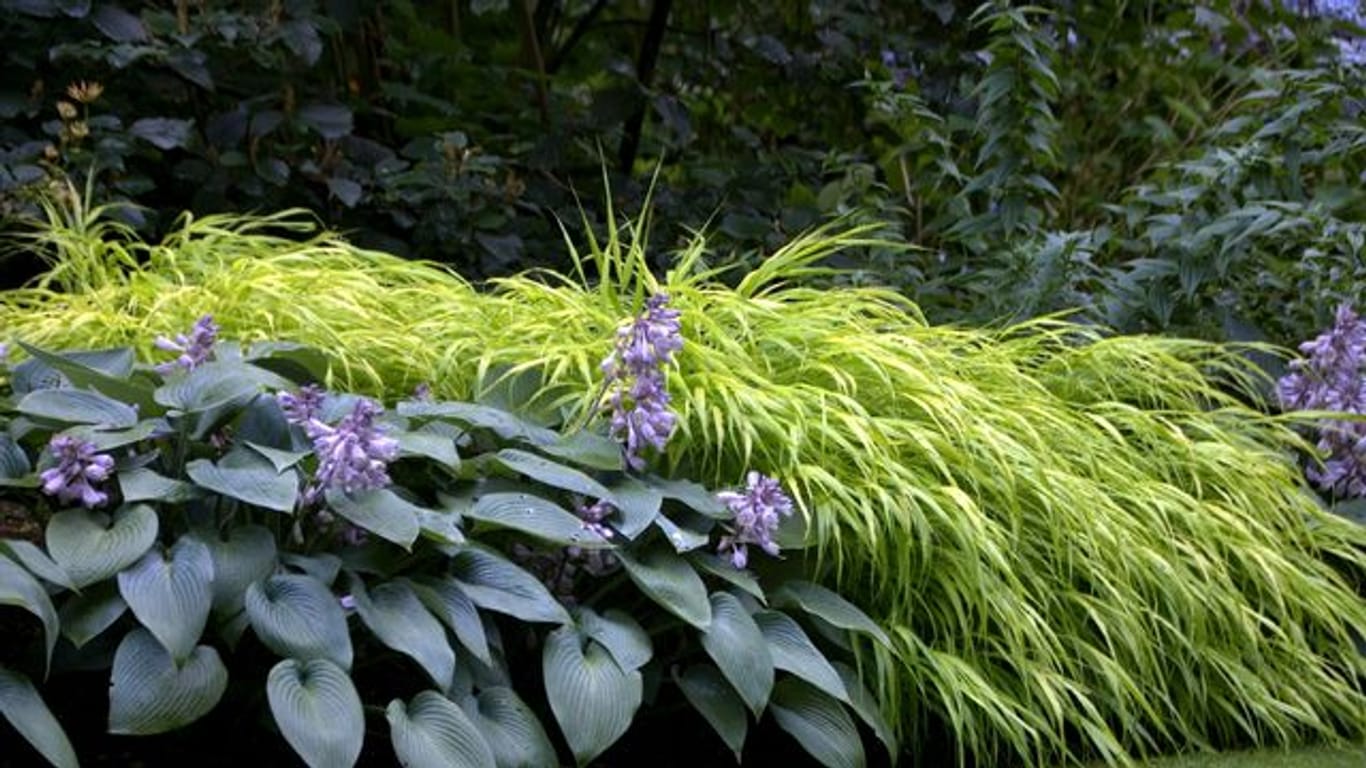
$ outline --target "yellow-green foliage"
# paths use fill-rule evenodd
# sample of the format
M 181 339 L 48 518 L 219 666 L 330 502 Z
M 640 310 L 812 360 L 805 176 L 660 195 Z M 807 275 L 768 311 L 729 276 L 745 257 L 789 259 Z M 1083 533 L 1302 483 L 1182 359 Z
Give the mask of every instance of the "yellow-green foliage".
M 819 231 L 784 248 L 732 290 L 703 272 L 701 240 L 682 253 L 678 268 L 657 286 L 638 247 L 615 229 L 581 256 L 579 276 L 529 275 L 477 287 L 443 270 L 356 248 L 291 216 L 191 220 L 161 244 L 140 244 L 80 214 L 47 227 L 40 238 L 56 260 L 44 284 L 0 296 L 0 336 L 59 346 L 139 345 L 147 355 L 154 335 L 185 329 L 201 313 L 212 312 L 230 337 L 297 339 L 337 353 L 336 384 L 377 394 L 405 392 L 425 380 L 442 396 L 467 397 L 484 371 L 507 364 L 544 371 L 547 398 L 588 416 L 615 326 L 648 292 L 662 286 L 682 312 L 686 346 L 670 381 L 682 422 L 668 456 L 675 469 L 713 483 L 735 483 L 750 466 L 777 476 L 796 494 L 815 543 L 820 573 L 880 619 L 896 639 L 893 652 L 869 652 L 864 666 L 914 750 L 922 735 L 947 727 L 956 743 L 988 764 L 1016 757 L 1031 764 L 1091 757 L 1123 762 L 1130 751 L 1237 742 L 1284 742 L 1366 732 L 1365 665 L 1348 628 L 1366 628 L 1366 606 L 1327 562 L 1358 579 L 1366 563 L 1362 530 L 1322 514 L 1288 456 L 1296 440 L 1285 424 L 1244 408 L 1228 393 L 1249 375 L 1232 351 L 1199 343 L 1144 337 L 1109 338 L 1053 320 L 992 331 L 927 326 L 914 306 L 892 293 L 873 289 L 815 290 L 800 286 L 820 258 L 861 240 L 861 232 Z

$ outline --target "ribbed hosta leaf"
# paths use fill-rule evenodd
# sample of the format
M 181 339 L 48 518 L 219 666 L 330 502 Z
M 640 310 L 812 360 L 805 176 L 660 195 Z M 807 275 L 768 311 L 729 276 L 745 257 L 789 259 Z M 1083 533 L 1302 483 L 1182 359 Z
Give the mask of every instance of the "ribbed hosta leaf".
M 574 627 L 566 626 L 553 631 L 547 638 L 543 653 L 543 673 L 550 706 L 579 765 L 587 764 L 616 742 L 627 730 L 642 698 L 642 680 L 639 672 L 622 670 L 604 648 L 593 640 L 585 641 Z
M 611 653 L 618 666 L 627 671 L 639 669 L 649 661 L 653 653 L 650 637 L 635 619 L 618 609 L 610 609 L 601 615 L 584 606 L 577 611 L 576 620 L 582 635 L 596 641 Z
M 590 549 L 611 547 L 610 543 L 586 528 L 582 520 L 557 504 L 530 494 L 505 492 L 487 494 L 479 497 L 463 514 L 469 518 L 524 532 L 551 543 Z
M 660 491 L 664 497 L 678 501 L 694 511 L 715 519 L 728 519 L 729 514 L 724 504 L 710 491 L 700 484 L 685 480 L 666 480 L 656 477 L 649 477 L 647 480 L 651 486 Z
M 812 583 L 799 581 L 787 581 L 771 595 L 775 607 L 797 606 L 806 612 L 822 619 L 837 627 L 861 633 L 872 637 L 885 646 L 890 645 L 890 641 L 882 629 L 857 607 L 831 590 Z
M 46 530 L 47 549 L 53 559 L 70 577 L 78 589 L 111 577 L 139 560 L 155 542 L 158 532 L 158 516 L 151 507 L 143 504 L 123 505 L 111 519 L 101 512 L 79 509 L 61 511 L 52 517 Z
M 454 673 L 455 655 L 447 639 L 445 630 L 426 608 L 408 584 L 402 581 L 382 583 L 368 590 L 358 575 L 350 574 L 350 589 L 362 621 L 385 645 L 412 658 L 424 669 L 439 689 L 446 690 L 451 684 Z
M 69 577 L 63 569 L 36 545 L 31 542 L 23 540 L 0 540 L 0 556 L 6 556 L 23 566 L 34 575 L 53 584 L 69 589 L 74 588 Z
M 496 454 L 497 461 L 508 468 L 546 485 L 584 495 L 594 500 L 605 499 L 615 504 L 615 499 L 609 490 L 588 475 L 578 470 L 525 451 L 510 448 L 501 450 Z
M 774 689 L 770 708 L 777 723 L 797 740 L 805 750 L 827 768 L 864 768 L 865 757 L 857 727 L 840 703 L 814 687 L 796 678 L 784 678 Z
M 147 553 L 141 560 L 118 575 L 119 592 L 136 617 L 180 663 L 195 649 L 208 617 L 212 602 L 212 587 L 214 576 L 212 556 L 204 543 L 190 536 L 185 536 L 176 542 L 167 555 L 156 549 Z
M 687 554 L 685 558 L 701 572 L 719 578 L 751 595 L 761 602 L 766 602 L 766 596 L 754 576 L 748 571 L 735 568 L 728 560 L 710 552 L 694 551 Z
M 699 629 L 706 629 L 711 620 L 711 610 L 706 587 L 691 565 L 676 553 L 657 546 L 646 551 L 638 559 L 623 551 L 616 553 L 632 582 L 657 603 L 673 614 Z
M 794 619 L 778 611 L 759 611 L 753 617 L 768 645 L 776 669 L 788 671 L 813 685 L 833 698 L 848 703 L 849 698 L 839 674 Z
M 483 736 L 492 751 L 498 768 L 557 768 L 560 764 L 554 749 L 539 720 L 526 704 L 520 700 L 510 687 L 486 687 L 476 696 L 471 696 L 462 700 L 462 707 Z
M 352 681 L 344 671 L 326 659 L 317 658 L 309 660 L 285 659 L 271 669 L 267 678 L 266 689 L 270 709 L 279 728 L 288 743 L 310 768 L 344 768 L 356 764 L 363 744 L 365 725 L 361 702 Z
M 327 659 L 346 671 L 352 664 L 353 652 L 344 612 L 337 597 L 321 582 L 311 576 L 292 574 L 274 576 L 251 585 L 246 592 L 245 607 L 254 632 L 265 645 L 280 655 L 303 660 Z
M 52 652 L 58 637 L 59 629 L 59 621 L 57 613 L 46 591 L 40 582 L 26 570 L 6 557 L 0 557 L 0 606 L 14 606 L 24 609 L 38 618 L 44 627 L 45 649 L 45 663 L 50 663 Z
M 196 647 L 183 664 L 177 666 L 171 656 L 156 638 L 144 628 L 131 630 L 124 638 L 116 651 L 111 677 L 109 719 L 109 732 L 117 734 L 149 735 L 176 729 L 194 721 L 211 711 L 227 687 L 228 673 L 216 650 L 207 646 Z
M 675 675 L 675 679 L 685 697 L 713 728 L 739 761 L 748 730 L 748 718 L 744 703 L 716 667 L 706 665 L 695 665 L 688 668 L 681 676 Z
M 326 495 L 328 507 L 357 526 L 384 539 L 393 542 L 406 549 L 410 549 L 420 533 L 419 514 L 423 509 L 404 500 L 388 489 L 378 489 L 349 494 L 330 489 Z
M 427 579 L 411 585 L 419 598 L 430 611 L 453 631 L 461 644 L 485 664 L 492 664 L 487 637 L 477 606 L 451 579 Z
M 854 711 L 872 730 L 888 751 L 889 756 L 898 754 L 898 744 L 892 729 L 880 710 L 877 702 L 872 695 L 864 686 L 857 673 L 853 668 L 839 662 L 834 662 L 833 665 L 842 681 Z
M 31 417 L 70 424 L 81 424 L 98 425 L 121 429 L 131 427 L 138 422 L 138 413 L 131 406 L 94 391 L 63 388 L 59 389 L 40 389 L 25 395 L 15 407 L 18 412 Z
M 563 607 L 536 578 L 518 566 L 487 549 L 476 545 L 463 546 L 451 559 L 451 574 L 460 588 L 479 607 L 509 615 L 527 621 L 558 623 L 568 623 L 571 619 Z
M 203 458 L 186 464 L 186 474 L 199 486 L 228 497 L 262 508 L 287 513 L 294 511 L 298 494 L 299 478 L 294 469 L 278 472 L 270 460 L 253 451 L 237 447 L 215 463 Z
M 64 731 L 28 678 L 19 673 L 0 666 L 0 713 L 49 763 L 58 768 L 74 768 L 79 765 L 76 754 Z M 11 747 L 6 749 L 6 756 L 10 758 L 20 758 Z
M 125 502 L 156 501 L 179 503 L 193 498 L 202 492 L 189 483 L 163 476 L 148 468 L 134 468 L 118 472 L 119 487 Z
M 662 492 L 633 477 L 625 477 L 609 488 L 615 498 L 617 510 L 612 519 L 615 528 L 628 539 L 634 539 L 647 530 L 660 512 L 664 496 Z
M 774 671 L 773 660 L 763 635 L 755 622 L 736 598 L 730 594 L 718 592 L 711 595 L 712 622 L 707 629 L 700 634 L 703 647 L 752 712 L 757 716 L 762 713 L 774 684 Z
M 114 624 L 127 610 L 127 605 L 118 593 L 117 584 L 111 580 L 91 586 L 81 593 L 72 594 L 58 611 L 62 634 L 78 649 Z
M 390 436 L 399 443 L 401 455 L 408 456 L 419 456 L 431 459 L 448 468 L 457 468 L 460 462 L 455 441 L 449 436 L 426 431 L 397 431 Z
M 229 529 L 227 540 L 221 539 L 213 532 L 204 533 L 204 539 L 212 556 L 214 571 L 212 608 L 216 612 L 227 616 L 242 610 L 248 585 L 272 575 L 277 564 L 277 551 L 274 536 L 269 530 L 261 526 L 252 525 Z
M 662 531 L 669 542 L 678 553 L 690 552 L 705 546 L 710 542 L 709 528 L 705 529 L 681 525 L 665 514 L 659 514 L 654 521 L 654 525 Z M 700 516 L 696 516 L 699 520 L 705 520 Z
M 477 727 L 460 707 L 434 691 L 422 691 L 408 704 L 396 699 L 390 703 L 385 714 L 391 728 L 391 738 L 396 756 L 405 768 L 496 768 L 496 762 L 492 751 Z

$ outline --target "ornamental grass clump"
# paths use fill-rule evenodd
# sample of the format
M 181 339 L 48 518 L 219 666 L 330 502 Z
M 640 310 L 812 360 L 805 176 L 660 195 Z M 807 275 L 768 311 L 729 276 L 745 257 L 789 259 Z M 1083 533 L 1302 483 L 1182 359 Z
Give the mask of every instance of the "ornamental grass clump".
M 939 743 L 983 764 L 1112 761 L 1165 749 L 1366 736 L 1365 666 L 1352 628 L 1366 626 L 1366 607 L 1349 582 L 1366 574 L 1363 529 L 1325 513 L 1295 464 L 1297 417 L 1269 417 L 1246 406 L 1258 379 L 1237 349 L 1177 339 L 1114 336 L 1052 319 L 992 330 L 931 326 L 903 296 L 876 288 L 812 289 L 802 283 L 839 249 L 869 244 L 866 231 L 822 229 L 791 242 L 729 288 L 705 267 L 706 241 L 693 241 L 662 280 L 649 274 L 640 241 L 614 223 L 575 257 L 575 275 L 534 273 L 476 287 L 443 269 L 360 249 L 293 216 L 187 219 L 161 243 L 145 243 L 98 223 L 53 221 L 33 244 L 54 259 L 51 271 L 30 288 L 0 295 L 2 335 L 55 345 L 139 344 L 209 311 L 232 336 L 293 339 L 335 351 L 330 385 L 377 397 L 401 395 L 426 381 L 439 397 L 462 399 L 503 388 L 522 410 L 587 423 L 601 415 L 602 371 L 618 321 L 661 292 L 681 314 L 682 342 L 665 374 L 676 422 L 657 469 L 732 488 L 752 470 L 781 481 L 810 547 L 784 564 L 803 567 L 875 615 L 892 646 L 862 645 L 860 668 L 914 755 L 937 765 L 953 757 L 922 752 Z

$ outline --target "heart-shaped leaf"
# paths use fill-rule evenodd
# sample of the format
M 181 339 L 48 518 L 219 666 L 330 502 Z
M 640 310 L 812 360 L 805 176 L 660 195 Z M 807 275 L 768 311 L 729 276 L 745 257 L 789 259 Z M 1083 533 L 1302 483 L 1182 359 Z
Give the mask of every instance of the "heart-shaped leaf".
M 342 563 L 341 558 L 330 553 L 321 553 L 311 556 L 307 556 L 289 552 L 285 552 L 280 555 L 281 562 L 315 578 L 330 588 L 334 584 L 339 573 Z
M 399 444 L 401 455 L 425 457 L 431 459 L 448 468 L 457 468 L 460 463 L 455 441 L 452 437 L 429 431 L 397 431 L 391 435 Z
M 705 650 L 757 718 L 762 713 L 774 684 L 774 669 L 772 657 L 760 629 L 738 599 L 728 593 L 719 592 L 711 594 L 712 622 L 701 635 L 701 642 Z
M 831 590 L 812 583 L 801 581 L 787 581 L 772 594 L 773 604 L 777 607 L 797 606 L 804 611 L 837 627 L 861 633 L 872 637 L 885 647 L 890 647 L 890 640 L 882 629 L 857 607 Z
M 346 671 L 352 664 L 353 652 L 345 615 L 338 598 L 320 581 L 310 576 L 298 574 L 272 576 L 247 588 L 244 604 L 254 632 L 265 645 L 280 655 L 303 660 L 328 659 Z
M 582 635 L 595 641 L 605 648 L 624 671 L 632 671 L 642 667 L 651 659 L 653 651 L 650 637 L 635 619 L 617 609 L 610 609 L 601 615 L 589 608 L 581 607 L 576 614 L 577 624 Z
M 557 504 L 530 494 L 506 492 L 497 492 L 481 496 L 463 512 L 465 517 L 524 532 L 551 543 L 588 549 L 611 547 L 609 542 L 587 528 L 579 517 L 571 514 Z
M 477 696 L 471 696 L 462 700 L 462 707 L 483 736 L 492 750 L 498 768 L 557 768 L 560 764 L 554 748 L 537 717 L 524 702 L 520 700 L 511 688 L 496 686 L 483 688 Z
M 138 413 L 131 406 L 94 391 L 64 388 L 60 389 L 42 389 L 31 392 L 23 397 L 15 407 L 18 412 L 31 417 L 62 423 L 100 425 L 115 428 L 126 428 L 134 426 L 138 420 Z
M 46 532 L 47 551 L 70 577 L 75 587 L 81 588 L 111 577 L 136 562 L 150 549 L 158 534 L 158 516 L 151 507 L 143 504 L 121 506 L 114 514 L 112 523 L 107 515 L 95 511 L 79 509 L 66 510 L 55 514 L 49 522 Z
M 691 666 L 680 676 L 675 673 L 675 679 L 685 697 L 713 728 L 736 757 L 739 763 L 748 728 L 748 718 L 743 701 L 739 698 L 734 689 L 724 678 L 718 669 L 712 666 L 700 664 Z
M 23 478 L 32 471 L 31 463 L 23 449 L 9 434 L 0 434 L 0 478 L 13 480 Z
M 237 361 L 220 360 L 206 363 L 183 375 L 174 376 L 154 393 L 157 403 L 188 414 L 194 414 L 237 409 L 247 405 L 265 389 L 280 390 L 292 388 L 294 383 L 264 369 Z
M 79 765 L 74 749 L 61 726 L 27 677 L 0 665 L 0 713 L 49 763 L 58 768 L 74 768 Z M 7 757 L 20 758 L 11 750 L 7 750 Z
M 337 513 L 359 527 L 406 549 L 410 549 L 420 533 L 419 514 L 423 509 L 404 500 L 388 489 L 378 489 L 349 494 L 336 490 L 329 490 L 326 494 L 327 505 Z
M 204 543 L 190 536 L 184 536 L 177 541 L 167 556 L 156 549 L 151 550 L 138 562 L 118 575 L 119 593 L 137 618 L 170 653 L 177 663 L 182 662 L 195 648 L 205 626 L 211 606 L 214 575 L 212 555 Z
M 74 387 L 97 391 L 124 403 L 137 407 L 139 414 L 144 417 L 160 415 L 164 409 L 159 408 L 152 396 L 153 388 L 146 380 L 130 380 L 133 357 L 131 350 L 123 349 L 105 351 L 106 358 L 94 360 L 76 358 L 66 354 L 55 354 L 19 341 L 20 346 L 36 360 L 61 373 Z
M 198 719 L 213 709 L 226 689 L 229 675 L 216 650 L 207 646 L 198 646 L 179 667 L 160 642 L 146 629 L 139 628 L 131 631 L 124 637 L 116 652 L 111 677 L 109 721 L 109 732 L 117 734 L 150 735 L 177 729 Z
M 836 670 L 814 644 L 797 622 L 787 615 L 777 611 L 760 611 L 752 616 L 768 644 L 775 669 L 788 671 L 813 685 L 828 695 L 849 704 L 849 698 L 842 681 Z
M 125 502 L 156 501 L 178 503 L 190 500 L 197 495 L 198 491 L 192 484 L 163 476 L 150 469 L 144 468 L 134 468 L 118 472 L 118 482 Z
M 522 450 L 508 448 L 501 450 L 495 455 L 498 462 L 505 467 L 546 485 L 584 495 L 594 499 L 604 499 L 616 505 L 616 500 L 608 489 L 586 474 L 578 470 Z
M 58 611 L 62 633 L 75 647 L 80 648 L 114 624 L 127 610 L 127 605 L 119 594 L 116 583 L 107 581 L 89 587 L 83 592 L 71 595 Z
M 191 461 L 186 466 L 186 473 L 195 483 L 213 492 L 259 507 L 285 513 L 294 511 L 300 482 L 294 469 L 279 473 L 270 461 L 256 452 L 243 448 L 238 448 L 231 451 L 216 463 L 206 459 Z
M 70 589 L 74 588 L 68 575 L 51 558 L 32 542 L 16 539 L 12 540 L 0 540 L 0 555 L 7 556 L 27 569 L 36 576 L 55 585 Z
M 623 671 L 604 648 L 593 640 L 585 641 L 573 626 L 564 626 L 550 633 L 546 640 L 543 655 L 543 672 L 547 697 L 556 719 L 579 765 L 585 765 L 606 750 L 626 732 L 642 699 L 642 678 L 638 671 Z
M 323 657 L 305 661 L 288 659 L 279 662 L 269 673 L 266 688 L 269 705 L 275 720 L 287 742 L 310 768 L 344 768 L 355 764 L 362 748 L 365 728 L 362 706 L 354 685 L 345 671 Z
M 424 606 L 408 584 L 402 581 L 381 583 L 369 591 L 358 576 L 350 574 L 351 593 L 363 622 L 385 645 L 412 658 L 422 667 L 441 690 L 449 689 L 454 674 L 455 656 L 442 626 Z
M 59 632 L 59 622 L 58 615 L 46 591 L 40 582 L 26 570 L 6 557 L 0 557 L 0 606 L 13 606 L 21 608 L 36 616 L 44 627 L 45 647 L 45 663 L 50 664 L 52 654 Z
M 451 574 L 462 591 L 479 607 L 505 614 L 527 621 L 557 623 L 569 623 L 571 617 L 536 577 L 488 549 L 475 545 L 465 545 L 451 557 Z
M 857 727 L 839 702 L 802 680 L 789 677 L 783 679 L 774 689 L 770 709 L 779 726 L 793 736 L 804 749 L 823 765 L 832 768 L 863 768 L 866 760 Z
M 667 610 L 697 628 L 705 630 L 711 620 L 711 610 L 706 588 L 701 579 L 689 564 L 676 553 L 661 547 L 653 547 L 636 558 L 623 551 L 618 552 L 617 556 L 632 581 L 645 593 Z
M 625 477 L 610 488 L 611 492 L 616 500 L 617 511 L 613 518 L 614 528 L 628 539 L 634 539 L 647 530 L 658 516 L 662 507 L 663 493 L 640 480 L 632 477 Z
M 212 608 L 218 614 L 231 615 L 243 609 L 246 590 L 253 583 L 266 578 L 274 572 L 277 562 L 277 552 L 274 537 L 269 530 L 261 526 L 252 525 L 230 529 L 227 540 L 221 539 L 212 531 L 205 533 L 204 538 L 212 557 L 214 572 Z
M 407 705 L 397 698 L 389 704 L 385 714 L 391 726 L 391 737 L 395 753 L 402 765 L 409 768 L 448 768 L 455 766 L 474 768 L 497 768 L 494 754 L 477 727 L 460 707 L 433 691 L 422 691 Z
M 418 597 L 432 613 L 454 632 L 460 643 L 486 665 L 492 665 L 487 638 L 477 606 L 451 579 L 430 579 L 411 585 Z

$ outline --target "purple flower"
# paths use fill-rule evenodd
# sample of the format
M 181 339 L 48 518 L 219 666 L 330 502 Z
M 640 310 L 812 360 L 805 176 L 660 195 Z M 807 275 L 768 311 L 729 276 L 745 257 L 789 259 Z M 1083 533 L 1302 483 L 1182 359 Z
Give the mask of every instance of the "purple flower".
M 646 311 L 618 331 L 615 350 L 601 364 L 612 393 L 609 401 L 612 407 L 611 430 L 613 437 L 625 442 L 627 464 L 639 471 L 646 465 L 642 454 L 647 446 L 662 451 L 676 424 L 676 416 L 669 409 L 670 401 L 664 367 L 673 361 L 673 354 L 683 346 L 679 311 L 667 308 L 668 295 L 660 293 L 647 300 Z
M 212 358 L 214 345 L 220 328 L 215 324 L 211 315 L 205 315 L 196 322 L 188 335 L 179 333 L 174 340 L 159 336 L 154 343 L 159 349 L 180 353 L 178 359 L 156 366 L 156 370 L 165 375 L 180 367 L 187 371 L 192 370 Z
M 94 443 L 79 440 L 69 436 L 57 436 L 50 441 L 49 449 L 58 460 L 58 465 L 41 473 L 42 491 L 48 495 L 55 496 L 63 503 L 78 501 L 86 507 L 95 507 L 105 504 L 109 496 L 104 492 L 96 489 L 93 484 L 105 481 L 113 471 L 114 459 L 107 454 L 99 454 Z
M 1332 328 L 1310 341 L 1300 345 L 1300 351 L 1307 357 L 1289 362 L 1290 372 L 1277 382 L 1277 395 L 1284 409 L 1321 410 L 1366 415 L 1366 376 L 1362 373 L 1366 360 L 1366 323 L 1346 304 L 1338 308 Z M 1309 467 L 1307 476 L 1322 489 L 1340 496 L 1366 496 L 1366 422 L 1327 418 L 1319 423 L 1319 439 L 1317 445 L 1323 460 L 1323 467 Z
M 325 397 L 325 392 L 320 385 L 311 384 L 302 387 L 295 393 L 281 392 L 276 395 L 277 401 L 281 408 L 287 421 L 292 424 L 302 426 L 317 418 L 322 407 Z
M 312 503 L 324 489 L 336 488 L 348 493 L 385 487 L 391 482 L 386 465 L 398 457 L 399 447 L 397 441 L 384 435 L 383 427 L 374 423 L 375 418 L 383 409 L 371 400 L 359 399 L 352 411 L 334 427 L 313 418 L 304 427 L 312 440 L 319 463 L 312 488 L 305 494 L 305 503 Z
M 595 534 L 604 539 L 611 539 L 614 535 L 613 530 L 604 522 L 614 509 L 612 505 L 605 500 L 600 500 L 591 505 L 582 505 L 577 508 L 576 512 L 583 521 L 583 528 Z
M 433 400 L 432 388 L 430 384 L 426 382 L 421 382 L 414 388 L 413 398 L 420 401 L 429 402 Z
M 751 470 L 747 476 L 747 488 L 741 492 L 719 492 L 716 497 L 733 513 L 732 535 L 721 537 L 717 553 L 728 557 L 735 568 L 744 569 L 748 561 L 748 544 L 755 544 L 772 556 L 779 555 L 779 548 L 773 538 L 782 517 L 792 516 L 793 503 L 776 480 Z

